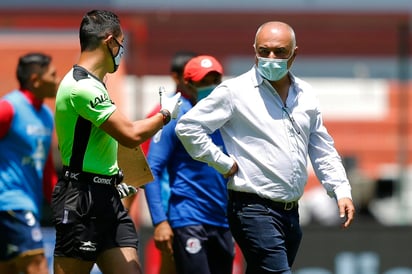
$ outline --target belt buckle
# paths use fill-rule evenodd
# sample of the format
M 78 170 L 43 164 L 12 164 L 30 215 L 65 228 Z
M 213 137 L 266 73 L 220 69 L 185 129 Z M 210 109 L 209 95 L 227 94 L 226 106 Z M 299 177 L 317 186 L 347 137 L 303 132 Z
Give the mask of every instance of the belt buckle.
M 293 209 L 295 204 L 295 202 L 293 201 L 291 202 L 285 202 L 284 205 L 284 210 L 288 211 Z

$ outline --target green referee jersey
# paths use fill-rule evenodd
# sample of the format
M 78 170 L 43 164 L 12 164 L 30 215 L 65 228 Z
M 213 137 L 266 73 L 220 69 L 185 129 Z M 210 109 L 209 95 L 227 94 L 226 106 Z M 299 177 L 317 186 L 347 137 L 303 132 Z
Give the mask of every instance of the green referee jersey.
M 106 175 L 114 175 L 118 173 L 117 156 L 117 149 L 118 145 L 117 141 L 98 127 L 107 120 L 116 109 L 116 107 L 110 98 L 106 88 L 103 82 L 83 68 L 75 65 L 65 76 L 61 82 L 56 97 L 55 121 L 58 144 L 62 159 L 62 164 L 70 167 L 75 171 L 82 171 Z

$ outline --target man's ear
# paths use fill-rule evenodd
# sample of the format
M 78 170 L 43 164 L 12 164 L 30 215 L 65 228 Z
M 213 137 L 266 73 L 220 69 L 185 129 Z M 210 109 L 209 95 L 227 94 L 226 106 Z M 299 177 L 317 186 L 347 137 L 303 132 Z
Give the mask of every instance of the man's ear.
M 111 42 L 113 39 L 112 40 L 113 36 L 114 35 L 108 35 L 104 40 L 103 38 L 103 42 L 106 44 L 111 43 Z
M 178 84 L 180 81 L 178 73 L 173 71 L 172 73 L 171 71 L 171 76 L 175 83 L 176 84 Z
M 34 88 L 38 88 L 40 85 L 41 80 L 40 75 L 36 73 L 32 73 L 30 76 L 30 82 L 31 84 Z
M 298 52 L 299 48 L 296 46 L 294 50 L 294 55 L 293 53 L 294 57 L 292 58 L 295 58 Z
M 290 67 L 291 65 L 294 61 L 297 55 L 298 51 L 298 47 L 296 46 L 294 50 L 293 54 L 290 58 L 288 62 L 289 65 L 287 66 Z

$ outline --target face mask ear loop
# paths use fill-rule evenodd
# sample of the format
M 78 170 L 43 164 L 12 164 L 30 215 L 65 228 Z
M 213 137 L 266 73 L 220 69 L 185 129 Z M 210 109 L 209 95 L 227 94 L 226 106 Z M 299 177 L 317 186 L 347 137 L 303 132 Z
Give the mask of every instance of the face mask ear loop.
M 113 55 L 112 51 L 109 47 L 108 45 L 107 45 L 112 58 L 113 63 L 114 67 L 112 72 L 118 71 L 117 70 L 120 64 L 121 59 L 124 53 L 124 49 L 123 45 L 118 42 L 116 38 L 113 37 L 114 40 L 119 47 L 119 49 L 116 55 Z
M 106 46 L 109 52 L 113 62 L 113 69 L 112 73 L 116 71 L 117 70 L 115 62 L 115 56 L 114 56 L 111 48 L 110 47 L 108 42 L 107 41 Z

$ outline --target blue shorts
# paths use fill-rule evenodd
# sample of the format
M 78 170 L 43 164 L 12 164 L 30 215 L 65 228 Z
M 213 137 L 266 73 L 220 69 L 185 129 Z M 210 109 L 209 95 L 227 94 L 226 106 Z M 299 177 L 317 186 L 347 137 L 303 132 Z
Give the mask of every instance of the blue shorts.
M 20 256 L 29 255 L 44 254 L 43 238 L 39 222 L 31 211 L 18 210 L 16 211 L 8 210 L 10 211 L 0 211 L 0 261 L 7 261 Z

